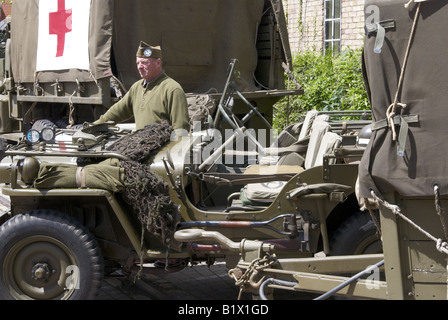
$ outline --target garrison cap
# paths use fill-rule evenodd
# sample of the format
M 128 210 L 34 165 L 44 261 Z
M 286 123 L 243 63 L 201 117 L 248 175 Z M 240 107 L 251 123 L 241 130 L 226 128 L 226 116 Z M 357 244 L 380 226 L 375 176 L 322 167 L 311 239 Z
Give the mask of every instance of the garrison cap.
M 151 46 L 145 42 L 141 41 L 136 55 L 137 57 L 146 58 L 162 58 L 162 54 L 161 47 L 159 46 Z

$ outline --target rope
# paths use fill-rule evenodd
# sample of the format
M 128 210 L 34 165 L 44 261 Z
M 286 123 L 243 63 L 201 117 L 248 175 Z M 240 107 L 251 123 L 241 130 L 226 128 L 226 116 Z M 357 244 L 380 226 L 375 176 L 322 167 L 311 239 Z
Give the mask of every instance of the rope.
M 382 199 L 377 196 L 373 190 L 371 190 L 371 193 L 374 199 L 381 203 L 382 205 L 407 222 L 416 229 L 422 233 L 428 238 L 436 243 L 436 249 L 440 252 L 447 254 L 448 254 L 448 246 L 447 242 L 443 242 L 442 239 L 437 238 L 433 236 L 428 232 L 419 226 L 407 217 L 402 213 L 400 207 L 396 205 L 393 205 Z
M 437 213 L 440 219 L 445 236 L 446 239 L 448 239 L 448 228 L 446 224 L 446 222 L 444 218 L 445 209 L 442 207 L 440 199 L 439 187 L 436 183 L 434 186 L 435 201 L 435 205 Z
M 366 206 L 370 215 L 370 216 L 374 223 L 376 227 L 377 233 L 381 238 L 382 235 L 380 225 L 373 211 L 371 206 L 369 205 L 370 206 Z M 367 201 L 368 203 L 368 199 L 366 199 Z
M 95 77 L 91 70 L 88 70 L 90 75 L 90 79 L 91 77 L 95 83 L 97 86 L 97 87 L 101 89 L 101 87 L 99 85 L 98 81 Z
M 76 88 L 75 90 L 69 98 L 69 126 L 66 128 L 71 128 L 75 123 L 75 121 L 73 117 L 73 112 L 74 114 L 75 109 L 73 101 L 73 98 L 76 94 L 78 90 Z
M 139 269 L 134 278 L 134 282 L 135 284 L 137 279 L 139 280 L 141 279 L 141 275 L 143 271 L 144 255 L 144 238 L 145 228 L 143 223 L 142 226 L 141 232 L 140 247 L 140 265 Z
M 441 222 L 442 226 L 445 236 L 446 239 L 448 239 L 448 230 L 444 216 L 445 210 L 441 205 L 439 188 L 438 183 L 434 184 L 435 204 L 436 210 Z M 447 277 L 447 300 L 448 298 L 448 276 Z M 448 262 L 447 260 L 446 270 L 448 275 Z
M 407 106 L 398 102 L 398 97 L 401 90 L 402 85 L 404 77 L 405 70 L 407 63 L 410 50 L 413 38 L 414 38 L 416 26 L 420 10 L 420 3 L 419 3 L 415 14 L 410 36 L 409 39 L 402 67 L 400 74 L 399 82 L 397 88 L 395 96 L 394 101 L 388 108 L 386 114 L 387 119 L 389 124 L 389 126 L 392 132 L 392 137 L 393 141 L 396 141 L 397 137 L 394 123 L 394 119 L 393 119 L 396 114 L 396 109 L 398 106 L 404 108 Z M 408 7 L 414 0 L 410 0 L 404 7 Z

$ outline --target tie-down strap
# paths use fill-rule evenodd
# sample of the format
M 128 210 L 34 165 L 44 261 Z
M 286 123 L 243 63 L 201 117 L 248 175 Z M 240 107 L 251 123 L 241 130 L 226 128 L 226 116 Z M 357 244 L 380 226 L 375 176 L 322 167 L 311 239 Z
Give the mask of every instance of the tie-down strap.
M 398 138 L 397 155 L 400 156 L 404 156 L 404 152 L 409 128 L 409 123 L 419 123 L 419 115 L 397 115 L 393 117 L 394 125 L 400 125 L 400 130 Z M 381 129 L 389 127 L 388 119 L 383 119 L 372 123 L 372 131 Z
M 376 33 L 376 39 L 374 48 L 374 52 L 377 53 L 381 53 L 385 38 L 385 35 L 386 29 L 391 29 L 395 28 L 395 21 L 393 20 L 386 20 L 376 23 L 366 24 L 365 27 L 365 31 L 366 35 L 370 35 L 371 34 Z
M 84 167 L 78 167 L 76 171 L 75 177 L 76 179 L 76 183 L 79 189 L 80 188 L 86 188 L 86 177 L 84 169 Z

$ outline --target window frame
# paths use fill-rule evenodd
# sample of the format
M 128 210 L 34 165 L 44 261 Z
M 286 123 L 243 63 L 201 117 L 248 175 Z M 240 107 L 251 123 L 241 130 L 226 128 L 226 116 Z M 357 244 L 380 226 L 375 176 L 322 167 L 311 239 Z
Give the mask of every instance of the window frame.
M 323 44 L 323 50 L 324 54 L 331 49 L 332 54 L 341 52 L 341 47 L 342 25 L 341 21 L 342 11 L 342 0 L 323 0 L 324 12 L 324 21 Z M 339 12 L 337 12 L 337 8 L 336 3 L 339 7 Z M 327 30 L 329 25 L 331 26 L 331 30 Z M 330 7 L 331 12 L 327 12 Z M 337 44 L 337 47 L 334 45 Z M 331 34 L 327 33 L 331 32 Z

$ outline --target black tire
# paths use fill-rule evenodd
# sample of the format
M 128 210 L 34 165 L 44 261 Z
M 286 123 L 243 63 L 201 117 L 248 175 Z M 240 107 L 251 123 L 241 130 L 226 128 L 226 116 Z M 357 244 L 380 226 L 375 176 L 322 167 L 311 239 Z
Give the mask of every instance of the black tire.
M 38 120 L 33 124 L 32 129 L 34 129 L 40 131 L 45 128 L 48 127 L 53 128 L 57 128 L 57 125 L 51 121 L 47 119 L 40 119 L 42 120 Z
M 0 229 L 0 299 L 29 299 L 80 300 L 93 299 L 100 288 L 103 275 L 103 259 L 98 246 L 92 234 L 77 221 L 70 217 L 55 211 L 45 210 L 36 210 L 15 216 L 2 225 Z
M 369 254 L 373 254 L 382 253 L 382 243 L 375 224 L 368 212 L 357 212 L 357 213 L 349 217 L 337 230 L 334 235 L 330 245 L 331 251 L 331 255 L 346 255 Z M 377 216 L 375 220 L 379 221 Z

